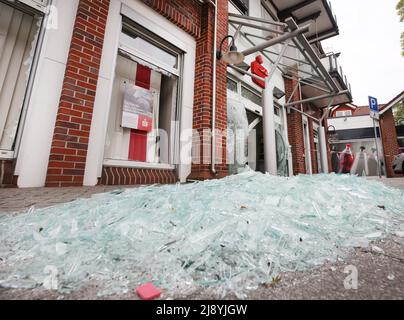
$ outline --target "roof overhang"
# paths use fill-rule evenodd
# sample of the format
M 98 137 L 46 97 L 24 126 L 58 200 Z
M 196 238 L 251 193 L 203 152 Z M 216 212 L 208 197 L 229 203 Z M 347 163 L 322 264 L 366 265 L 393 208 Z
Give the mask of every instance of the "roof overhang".
M 306 38 L 310 43 L 324 40 L 339 34 L 339 31 L 336 19 L 332 11 L 331 4 L 326 0 L 269 0 L 269 1 L 277 11 L 278 17 L 281 21 L 285 21 L 289 17 L 293 18 L 299 26 L 312 22 L 312 24 L 308 32 L 305 33 Z
M 404 101 L 404 91 L 402 91 L 399 95 L 394 98 L 382 108 L 382 112 L 381 110 L 380 115 L 382 115 L 383 114 L 396 105 L 401 102 Z

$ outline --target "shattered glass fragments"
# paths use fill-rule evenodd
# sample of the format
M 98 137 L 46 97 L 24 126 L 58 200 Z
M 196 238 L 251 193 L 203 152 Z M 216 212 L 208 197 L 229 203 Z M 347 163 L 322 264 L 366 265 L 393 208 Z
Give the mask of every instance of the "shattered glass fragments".
M 309 269 L 328 261 L 335 261 L 346 255 L 349 248 L 369 246 L 370 241 L 392 234 L 404 235 L 404 194 L 402 190 L 389 188 L 378 182 L 364 180 L 359 177 L 331 175 L 299 176 L 291 178 L 276 177 L 253 172 L 246 172 L 223 179 L 182 185 L 149 186 L 96 195 L 89 199 L 82 199 L 48 208 L 34 210 L 14 216 L 7 214 L 0 215 L 0 286 L 11 288 L 30 288 L 43 286 L 48 289 L 63 292 L 75 291 L 92 282 L 102 283 L 99 295 L 126 293 L 145 283 L 152 283 L 171 295 L 192 293 L 201 288 L 213 288 L 217 295 L 232 293 L 243 299 L 247 291 L 272 282 L 280 272 Z

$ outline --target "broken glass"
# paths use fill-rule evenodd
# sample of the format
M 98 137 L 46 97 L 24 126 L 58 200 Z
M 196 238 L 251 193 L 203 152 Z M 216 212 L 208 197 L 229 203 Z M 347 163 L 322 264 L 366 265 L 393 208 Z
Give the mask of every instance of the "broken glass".
M 345 257 L 351 247 L 367 247 L 371 241 L 393 234 L 404 235 L 404 191 L 387 187 L 381 183 L 347 175 L 303 175 L 291 178 L 277 177 L 250 171 L 223 179 L 185 184 L 143 187 L 96 195 L 89 199 L 83 199 L 43 209 L 32 209 L 28 212 L 16 215 L 4 214 L 0 215 L 0 286 L 12 288 L 30 288 L 43 286 L 48 289 L 69 293 L 93 282 L 101 283 L 99 295 L 125 293 L 146 282 L 152 282 L 170 296 L 191 294 L 201 289 L 211 289 L 217 296 L 232 293 L 241 298 L 261 284 L 268 284 L 279 272 L 305 270 Z

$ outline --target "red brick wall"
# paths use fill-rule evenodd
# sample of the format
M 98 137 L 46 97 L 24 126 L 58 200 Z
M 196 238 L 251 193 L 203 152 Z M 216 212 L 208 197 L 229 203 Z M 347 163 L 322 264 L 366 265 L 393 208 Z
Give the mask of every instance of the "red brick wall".
M 0 160 L 0 188 L 3 187 L 16 187 L 17 185 L 17 178 L 14 174 L 14 160 Z
M 212 114 L 212 75 L 213 53 L 214 19 L 214 10 L 212 6 L 208 4 L 203 4 L 202 11 L 201 36 L 197 40 L 196 68 L 195 85 L 194 109 L 193 122 L 193 129 L 198 131 L 200 139 L 199 141 L 194 141 L 194 148 L 200 145 L 200 150 L 194 151 L 198 156 L 199 160 L 194 157 L 194 162 L 192 168 L 191 179 L 204 179 L 219 178 L 228 175 L 228 167 L 226 159 L 226 138 L 219 135 L 217 136 L 216 161 L 216 176 L 211 173 L 211 136 L 208 132 L 211 130 Z M 224 132 L 227 128 L 227 92 L 226 83 L 227 67 L 224 62 L 217 61 L 217 83 L 216 90 L 217 94 L 216 111 L 216 129 Z M 218 30 L 217 45 L 219 46 L 221 41 L 228 33 L 228 0 L 217 0 L 218 16 Z
M 57 116 L 47 174 L 46 186 L 81 186 L 83 182 L 89 135 L 101 58 L 106 22 L 109 6 L 109 0 L 80 0 L 66 69 L 64 83 Z M 183 0 L 141 0 L 147 5 L 196 38 L 197 43 L 194 112 L 194 128 L 201 130 L 205 128 L 210 128 L 212 107 L 212 78 L 214 15 L 213 5 L 207 4 L 202 4 L 197 1 Z M 217 74 L 217 129 L 225 131 L 227 125 L 226 76 L 227 70 L 224 63 L 218 63 Z M 218 35 L 218 43 L 227 33 L 227 9 L 227 0 L 218 0 L 217 4 L 219 12 Z M 218 158 L 223 158 L 222 163 L 217 165 L 218 177 L 227 175 L 228 167 L 226 163 L 225 138 L 221 138 L 223 147 L 219 152 Z M 192 167 L 196 177 L 211 178 L 209 165 L 197 165 Z M 110 183 L 111 179 L 106 179 L 107 174 L 113 169 L 105 167 L 101 181 Z M 144 170 L 130 169 L 130 175 L 147 172 Z M 122 168 L 120 172 L 126 172 L 127 168 Z M 146 173 L 154 174 L 153 170 Z M 129 181 L 139 180 L 130 178 Z
M 201 17 L 202 7 L 196 1 L 186 0 L 140 0 L 150 7 L 184 30 L 188 33 L 196 38 L 200 37 L 201 29 Z
M 391 108 L 389 111 L 385 112 L 382 116 L 380 120 L 381 133 L 382 137 L 384 155 L 386 168 L 388 177 L 403 176 L 401 175 L 395 175 L 392 169 L 392 165 L 395 156 L 399 154 L 399 147 L 397 139 L 397 134 L 393 114 Z
M 305 164 L 304 149 L 304 141 L 303 130 L 302 115 L 294 110 L 290 110 L 287 116 L 288 132 L 289 142 L 291 146 L 293 161 L 293 175 L 306 174 Z M 285 78 L 284 77 L 285 85 L 286 100 L 288 100 L 292 93 L 298 81 Z M 293 96 L 292 101 L 296 101 L 300 100 L 300 94 L 298 89 Z
M 172 170 L 166 170 L 144 169 L 127 168 L 117 167 L 103 167 L 102 177 L 100 183 L 104 185 L 126 185 L 149 184 L 171 184 L 177 182 L 176 173 Z
M 46 186 L 81 186 L 83 182 L 88 143 L 100 65 L 106 24 L 110 0 L 80 0 L 77 13 L 65 72 L 65 76 L 55 126 L 48 167 L 46 182 Z

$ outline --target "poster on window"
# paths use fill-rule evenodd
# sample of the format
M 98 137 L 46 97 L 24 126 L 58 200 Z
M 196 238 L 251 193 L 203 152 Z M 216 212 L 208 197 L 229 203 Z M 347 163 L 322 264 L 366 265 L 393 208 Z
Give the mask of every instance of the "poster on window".
M 127 128 L 136 129 L 140 131 L 144 131 L 149 132 L 152 130 L 153 114 L 153 93 L 149 90 L 136 86 L 126 86 L 124 94 L 123 105 L 122 123 L 122 127 Z

